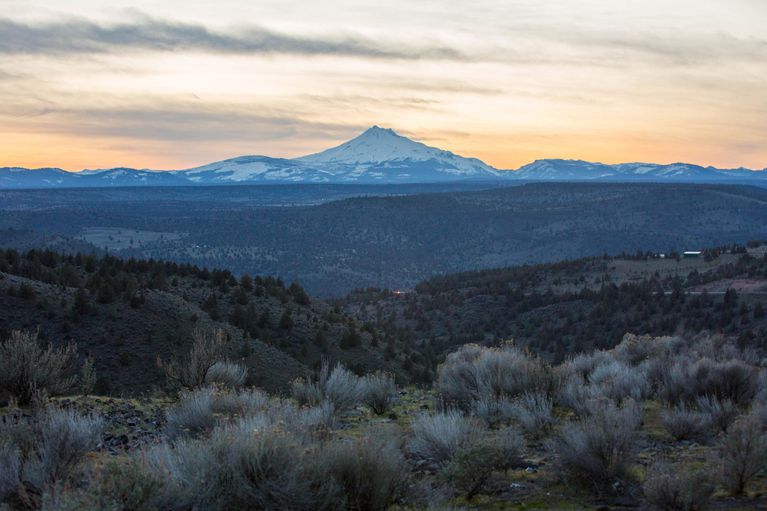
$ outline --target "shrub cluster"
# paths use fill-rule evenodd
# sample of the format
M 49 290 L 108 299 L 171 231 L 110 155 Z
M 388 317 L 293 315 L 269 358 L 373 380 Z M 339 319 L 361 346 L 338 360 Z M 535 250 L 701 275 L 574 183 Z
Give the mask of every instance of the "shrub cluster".
M 102 419 L 59 408 L 37 408 L 30 416 L 9 414 L 0 424 L 0 501 L 17 507 L 63 509 L 319 509 L 382 510 L 398 504 L 411 505 L 416 474 L 448 496 L 462 495 L 468 502 L 483 493 L 509 486 L 506 471 L 531 465 L 524 458 L 528 443 L 547 452 L 542 462 L 561 469 L 561 476 L 599 494 L 618 493 L 640 496 L 640 483 L 647 504 L 659 509 L 703 510 L 717 483 L 734 495 L 742 495 L 767 467 L 767 377 L 746 354 L 712 342 L 628 336 L 616 349 L 580 355 L 554 368 L 509 344 L 495 349 L 470 344 L 448 356 L 439 371 L 435 409 L 403 410 L 403 421 L 389 429 L 349 429 L 361 416 L 387 413 L 398 392 L 390 374 L 357 375 L 340 365 L 323 364 L 316 377 L 293 381 L 291 398 L 271 397 L 257 389 L 244 387 L 245 371 L 220 357 L 216 336 L 202 336 L 190 358 L 200 362 L 175 373 L 190 383 L 166 412 L 165 437 L 134 454 L 88 466 L 86 454 L 100 444 Z M 646 440 L 640 428 L 649 398 L 662 402 L 661 422 L 674 439 L 710 442 L 716 454 L 701 468 L 661 462 L 650 465 L 642 482 L 637 452 Z
M 489 424 L 511 420 L 513 413 L 516 409 L 520 417 L 526 404 L 530 404 L 530 399 L 538 399 L 545 410 L 545 402 L 556 394 L 560 384 L 559 374 L 541 360 L 523 351 L 512 344 L 508 343 L 498 348 L 489 348 L 471 344 L 465 345 L 447 356 L 446 361 L 439 366 L 435 389 L 441 406 L 445 408 L 456 408 L 465 412 L 472 412 L 483 419 Z M 513 404 L 518 399 L 522 399 L 521 403 Z
M 397 392 L 393 377 L 387 373 L 379 372 L 362 377 L 356 375 L 339 363 L 331 369 L 327 360 L 323 360 L 318 376 L 315 380 L 309 377 L 294 380 L 291 385 L 291 393 L 293 398 L 303 405 L 317 405 L 325 401 L 331 403 L 337 411 L 342 412 L 364 403 L 379 415 L 387 412 L 392 405 Z
M 71 481 L 87 452 L 95 449 L 100 441 L 103 428 L 103 420 L 98 417 L 52 407 L 38 412 L 33 417 L 27 418 L 21 415 L 8 418 L 2 423 L 0 451 L 0 500 L 14 500 L 28 507 L 38 507 L 44 495 Z
M 0 342 L 0 391 L 5 391 L 17 400 L 18 404 L 27 405 L 35 396 L 40 394 L 57 395 L 73 389 L 78 381 L 75 367 L 77 348 L 73 343 L 55 348 L 51 343 L 45 346 L 39 341 L 37 332 L 13 331 L 8 338 Z
M 701 511 L 706 508 L 714 489 L 712 473 L 705 469 L 696 470 L 662 461 L 658 461 L 650 468 L 643 486 L 645 496 L 650 504 L 655 508 L 662 511 Z
M 627 480 L 629 466 L 638 447 L 638 439 L 637 430 L 642 420 L 642 414 L 639 406 L 632 401 L 627 401 L 620 407 L 610 402 L 605 402 L 579 421 L 565 426 L 553 443 L 554 450 L 558 455 L 565 476 L 590 486 L 599 491 L 620 485 Z

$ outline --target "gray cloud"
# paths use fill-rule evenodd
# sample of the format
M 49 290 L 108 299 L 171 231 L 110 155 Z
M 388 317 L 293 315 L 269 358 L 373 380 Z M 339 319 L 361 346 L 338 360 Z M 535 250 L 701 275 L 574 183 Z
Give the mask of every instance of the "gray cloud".
M 605 27 L 599 29 L 580 27 L 576 24 L 559 27 L 536 24 L 522 24 L 508 27 L 509 34 L 527 40 L 536 40 L 563 45 L 568 48 L 582 51 L 581 55 L 569 56 L 568 59 L 573 63 L 596 65 L 612 63 L 621 65 L 626 61 L 649 60 L 655 63 L 662 62 L 677 65 L 690 65 L 731 60 L 760 61 L 767 56 L 767 39 L 752 37 L 738 37 L 724 32 L 684 33 L 667 29 L 649 29 L 633 31 L 613 29 Z M 557 48 L 546 47 L 553 55 L 557 56 Z M 600 58 L 608 61 L 599 63 Z
M 167 21 L 146 17 L 138 17 L 129 22 L 110 24 L 101 24 L 85 19 L 71 19 L 66 21 L 30 24 L 8 19 L 0 19 L 0 54 L 48 54 L 52 55 L 105 53 L 135 50 L 174 51 L 199 51 L 236 54 L 277 54 L 322 55 L 398 59 L 465 59 L 459 51 L 446 47 L 407 48 L 353 36 L 319 38 L 282 34 L 259 27 L 243 28 L 227 33 L 213 31 L 202 25 Z
M 176 102 L 169 104 L 162 103 L 128 106 L 116 106 L 99 108 L 57 107 L 49 108 L 33 116 L 0 110 L 0 115 L 15 115 L 14 130 L 18 132 L 57 133 L 97 138 L 124 138 L 134 140 L 176 142 L 232 142 L 241 141 L 268 142 L 302 137 L 343 138 L 362 131 L 366 126 L 359 126 L 308 121 L 302 119 L 297 114 L 263 108 L 257 110 L 235 109 L 221 105 L 201 106 L 197 104 Z

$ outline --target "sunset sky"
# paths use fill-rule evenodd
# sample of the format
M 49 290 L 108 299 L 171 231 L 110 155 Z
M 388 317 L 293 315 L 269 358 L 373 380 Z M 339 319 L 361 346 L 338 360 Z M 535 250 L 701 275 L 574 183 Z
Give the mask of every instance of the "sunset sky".
M 767 168 L 767 0 L 509 0 L 460 2 L 428 0 L 347 1 L 219 0 L 215 2 L 66 0 L 0 0 L 0 166 L 56 166 L 71 170 L 122 166 L 177 170 L 243 154 L 295 157 L 336 145 L 374 124 L 392 128 L 402 134 L 465 156 L 475 156 L 499 168 L 514 168 L 538 158 L 573 158 L 610 163 L 632 161 L 687 162 L 724 167 Z

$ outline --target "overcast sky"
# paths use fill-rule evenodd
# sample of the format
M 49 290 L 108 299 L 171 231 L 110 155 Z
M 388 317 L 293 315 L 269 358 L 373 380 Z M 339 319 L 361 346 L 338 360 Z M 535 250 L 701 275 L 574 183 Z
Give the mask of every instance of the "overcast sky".
M 502 0 L 446 1 L 426 0 L 350 1 L 228 0 L 206 1 L 0 0 L 0 166 L 57 166 L 72 170 L 125 166 L 166 169 L 184 168 L 239 155 L 299 156 L 338 144 L 374 124 L 463 155 L 478 157 L 499 168 L 513 168 L 539 158 L 575 158 L 610 163 L 630 161 L 687 162 L 728 167 L 765 168 L 767 156 L 767 0 Z

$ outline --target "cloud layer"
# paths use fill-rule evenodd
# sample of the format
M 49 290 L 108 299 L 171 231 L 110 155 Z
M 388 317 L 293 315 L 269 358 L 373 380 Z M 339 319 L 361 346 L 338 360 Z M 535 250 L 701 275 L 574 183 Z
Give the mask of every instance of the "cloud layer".
M 767 4 L 762 0 L 697 0 L 622 2 L 603 0 L 476 0 L 468 4 L 441 0 L 328 0 L 324 2 L 269 0 L 218 0 L 215 4 L 174 0 L 70 0 L 0 0 L 0 165 L 59 166 L 71 169 L 116 166 L 178 168 L 247 153 L 290 157 L 314 152 L 338 143 L 370 125 L 380 124 L 467 156 L 476 156 L 500 168 L 516 167 L 537 158 L 558 157 L 614 162 L 647 160 L 761 168 L 767 165 L 767 43 L 763 28 L 767 23 Z
M 7 19 L 0 19 L 0 54 L 44 54 L 51 55 L 132 51 L 199 51 L 220 53 L 249 54 L 327 55 L 374 58 L 407 59 L 465 59 L 457 50 L 445 47 L 403 47 L 352 36 L 340 37 L 313 38 L 282 34 L 255 26 L 233 29 L 231 34 L 214 31 L 200 24 L 174 22 L 142 16 L 132 22 L 124 23 L 103 24 L 81 18 L 45 23 L 24 23 Z

